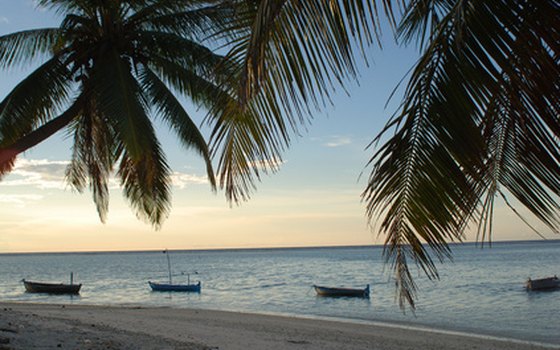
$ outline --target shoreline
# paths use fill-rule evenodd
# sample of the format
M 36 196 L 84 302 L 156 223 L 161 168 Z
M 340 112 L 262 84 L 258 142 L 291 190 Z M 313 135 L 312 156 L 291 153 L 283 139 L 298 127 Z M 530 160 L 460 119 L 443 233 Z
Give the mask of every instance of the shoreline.
M 126 349 L 190 349 L 195 350 L 218 349 L 304 349 L 308 350 L 331 349 L 385 349 L 390 350 L 413 349 L 463 349 L 467 346 L 472 349 L 520 350 L 529 349 L 560 349 L 560 345 L 460 332 L 374 321 L 337 319 L 331 317 L 252 313 L 195 309 L 180 309 L 159 307 L 50 304 L 0 301 L 0 349 L 16 350 L 44 346 L 43 348 Z
M 526 340 L 504 336 L 479 333 L 467 331 L 463 331 L 458 329 L 446 329 L 434 327 L 424 324 L 416 324 L 412 322 L 406 322 L 358 319 L 347 318 L 332 316 L 310 315 L 268 312 L 255 312 L 231 311 L 223 310 L 221 311 L 245 314 L 251 314 L 273 316 L 298 318 L 312 320 L 337 322 L 342 323 L 366 325 L 377 327 L 381 327 L 415 331 L 471 338 L 478 338 L 484 340 L 489 340 L 523 344 L 524 345 L 533 345 L 553 349 L 560 349 L 560 342 L 558 344 L 535 340 Z

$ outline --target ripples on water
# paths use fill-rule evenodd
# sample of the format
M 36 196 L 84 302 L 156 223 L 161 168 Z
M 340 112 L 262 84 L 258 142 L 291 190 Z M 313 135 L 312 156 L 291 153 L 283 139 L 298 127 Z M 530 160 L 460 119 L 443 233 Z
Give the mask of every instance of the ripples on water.
M 253 312 L 278 313 L 412 324 L 451 330 L 456 330 L 560 344 L 560 323 L 559 318 L 560 292 L 526 292 L 523 282 L 530 276 L 534 278 L 560 273 L 560 241 L 526 242 L 495 243 L 491 249 L 480 249 L 471 244 L 453 246 L 454 262 L 438 265 L 441 281 L 429 281 L 419 272 L 416 279 L 419 289 L 417 310 L 415 315 L 410 312 L 403 314 L 395 301 L 393 284 L 381 257 L 382 249 L 378 247 L 363 247 L 205 251 L 174 251 L 170 252 L 175 283 L 185 283 L 187 277 L 180 272 L 191 273 L 191 281 L 202 280 L 202 293 L 155 293 L 150 291 L 147 281 L 167 281 L 167 262 L 162 252 L 41 254 L 0 255 L 0 299 L 7 301 L 23 301 L 59 303 L 162 306 L 181 308 L 198 308 Z M 26 294 L 20 279 L 43 281 L 68 281 L 70 271 L 74 272 L 75 282 L 84 283 L 79 297 Z M 335 299 L 316 297 L 311 287 L 314 284 L 363 288 L 370 283 L 372 291 L 370 299 L 339 298 Z

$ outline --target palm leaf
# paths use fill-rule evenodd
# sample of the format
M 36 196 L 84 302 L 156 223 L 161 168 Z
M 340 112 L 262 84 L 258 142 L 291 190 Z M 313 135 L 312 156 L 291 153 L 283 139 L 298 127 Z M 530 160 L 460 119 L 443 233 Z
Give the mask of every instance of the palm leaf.
M 205 161 L 207 170 L 207 175 L 212 186 L 215 187 L 215 180 L 208 148 L 205 140 L 197 126 L 192 120 L 188 114 L 164 83 L 150 70 L 146 69 L 142 75 L 142 85 L 143 89 L 151 99 L 150 104 L 154 106 L 157 110 L 157 114 L 161 116 L 173 129 L 179 137 L 185 147 L 192 148 L 199 153 Z
M 38 125 L 47 121 L 51 116 L 53 112 L 60 109 L 67 104 L 69 96 L 71 83 L 67 80 L 69 75 L 66 68 L 58 58 L 53 58 L 42 65 L 29 75 L 12 90 L 0 104 L 0 145 L 6 146 L 11 144 L 29 132 Z
M 211 38 L 223 32 L 227 25 L 233 21 L 235 14 L 233 7 L 228 2 L 218 1 L 208 1 L 197 3 L 183 3 L 173 0 L 168 1 L 157 1 L 143 8 L 127 19 L 125 26 L 141 28 L 162 33 L 171 33 L 186 38 L 195 39 L 193 38 L 206 39 Z
M 491 234 L 494 197 L 505 189 L 513 195 L 538 218 L 554 230 L 558 230 L 558 195 L 560 191 L 558 176 L 559 152 L 558 85 L 559 59 L 558 40 L 559 26 L 548 19 L 560 16 L 559 5 L 552 1 L 529 3 L 522 1 L 465 2 L 451 1 L 420 1 L 411 3 L 400 29 L 408 39 L 414 35 L 422 38 L 430 32 L 423 56 L 416 66 L 409 83 L 401 110 L 383 132 L 396 128 L 396 132 L 373 156 L 370 163 L 372 170 L 367 187 L 363 195 L 370 221 L 383 214 L 381 232 L 387 234 L 385 258 L 393 264 L 401 308 L 408 302 L 413 308 L 416 288 L 407 273 L 407 260 L 412 260 L 432 278 L 438 278 L 437 270 L 423 243 L 427 243 L 440 260 L 449 256 L 448 241 L 461 240 L 463 230 L 469 222 L 477 222 L 483 239 Z
M 0 177 L 13 169 L 17 155 L 23 152 L 45 140 L 61 129 L 66 126 L 79 114 L 80 102 L 77 101 L 59 116 L 46 122 L 46 123 L 24 135 L 14 142 L 4 147 L 0 148 Z
M 108 182 L 113 173 L 113 167 L 120 153 L 119 147 L 114 131 L 99 112 L 94 99 L 90 98 L 84 104 L 80 115 L 71 126 L 74 137 L 74 141 L 71 162 L 68 166 L 66 172 L 67 180 L 77 191 L 82 192 L 88 182 L 88 180 L 101 222 L 106 222 L 109 205 L 109 193 Z
M 97 109 L 113 129 L 120 151 L 121 158 L 118 173 L 121 179 L 125 195 L 135 209 L 138 217 L 151 223 L 158 229 L 168 214 L 170 207 L 170 171 L 150 121 L 147 114 L 147 100 L 131 71 L 131 67 L 128 62 L 113 51 L 109 51 L 105 57 L 99 60 L 92 70 L 91 82 L 93 90 L 96 94 Z M 106 79 L 107 75 L 113 77 L 112 81 Z
M 2 36 L 0 36 L 0 70 L 17 65 L 26 65 L 40 58 L 45 57 L 50 54 L 54 46 L 61 34 L 61 30 L 57 28 L 45 28 L 18 32 Z

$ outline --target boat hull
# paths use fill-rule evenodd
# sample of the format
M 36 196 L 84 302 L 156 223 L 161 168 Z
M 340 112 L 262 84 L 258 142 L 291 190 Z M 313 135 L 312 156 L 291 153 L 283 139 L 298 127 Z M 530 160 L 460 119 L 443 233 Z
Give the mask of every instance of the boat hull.
M 368 284 L 365 289 L 338 288 L 334 288 L 314 285 L 314 288 L 318 296 L 327 297 L 350 297 L 369 298 L 370 290 Z
M 24 279 L 23 281 L 26 292 L 31 293 L 37 293 L 60 294 L 79 294 L 79 291 L 82 285 L 80 284 L 47 283 L 26 281 Z
M 526 288 L 533 291 L 540 290 L 545 290 L 560 289 L 560 279 L 556 276 L 552 277 L 550 277 L 539 279 L 528 279 L 526 283 Z
M 199 282 L 196 284 L 188 284 L 184 285 L 176 284 L 169 284 L 155 283 L 149 281 L 148 283 L 153 291 L 174 292 L 195 292 L 200 293 L 201 289 L 201 283 Z

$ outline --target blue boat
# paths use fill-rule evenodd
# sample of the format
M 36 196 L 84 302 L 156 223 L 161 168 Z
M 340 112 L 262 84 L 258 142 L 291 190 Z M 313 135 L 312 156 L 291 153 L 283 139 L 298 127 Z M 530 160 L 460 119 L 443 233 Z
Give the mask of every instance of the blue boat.
M 201 284 L 200 280 L 197 284 L 183 284 L 185 285 L 177 284 L 158 283 L 147 281 L 153 291 L 174 292 L 195 292 L 200 293 L 201 289 Z
M 327 287 L 314 285 L 313 286 L 318 296 L 327 297 L 352 297 L 369 298 L 370 294 L 370 288 L 369 283 L 365 289 L 340 288 Z
M 201 283 L 199 280 L 197 284 L 190 284 L 190 276 L 191 275 L 187 274 L 187 284 L 174 284 L 172 280 L 171 265 L 168 251 L 167 249 L 162 253 L 165 253 L 167 258 L 169 279 L 169 283 L 159 283 L 148 281 L 148 283 L 152 291 L 165 292 L 195 292 L 200 293 L 201 289 Z

